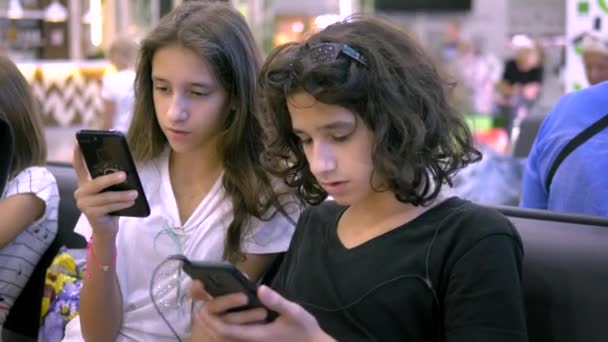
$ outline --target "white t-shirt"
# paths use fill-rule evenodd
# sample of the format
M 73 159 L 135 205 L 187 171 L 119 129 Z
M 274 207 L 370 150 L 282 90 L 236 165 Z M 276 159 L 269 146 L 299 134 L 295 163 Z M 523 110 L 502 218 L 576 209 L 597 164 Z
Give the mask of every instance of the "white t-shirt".
M 136 218 L 120 217 L 119 222 L 119 230 L 117 238 L 117 276 L 123 300 L 123 323 L 117 341 L 175 341 L 174 336 L 155 308 L 150 298 L 150 285 L 153 270 L 170 255 L 183 254 L 192 260 L 222 261 L 226 231 L 232 219 L 232 206 L 222 186 L 220 177 L 183 226 L 180 227 L 179 215 L 169 176 L 168 161 L 168 151 L 155 161 L 147 163 L 139 171 L 152 214 L 146 218 Z M 256 219 L 250 220 L 252 234 L 245 237 L 242 243 L 242 252 L 253 254 L 275 253 L 287 250 L 294 230 L 294 225 L 278 213 L 271 221 L 265 222 Z M 190 281 L 187 277 L 182 277 L 179 298 L 184 304 L 178 308 L 166 309 L 162 311 L 174 328 L 182 337 L 189 336 L 190 326 L 191 302 L 188 297 Z M 78 317 L 67 324 L 65 341 L 82 341 L 79 321 Z M 81 216 L 75 230 L 89 239 L 92 230 L 85 217 Z M 165 284 L 174 281 L 175 272 L 164 277 Z M 178 293 L 176 285 L 175 290 L 167 294 L 168 298 L 177 298 Z M 173 237 L 169 234 L 163 233 L 163 229 L 174 233 Z M 298 213 L 291 218 L 296 222 Z
M 46 208 L 42 217 L 22 231 L 12 242 L 0 249 L 0 331 L 10 309 L 25 286 L 39 260 L 51 244 L 57 233 L 57 224 L 59 200 L 59 193 L 55 178 L 50 171 L 43 167 L 31 167 L 25 169 L 15 177 L 9 180 L 4 192 L 0 198 L 4 199 L 13 195 L 31 193 L 45 202 Z
M 111 129 L 127 132 L 131 121 L 134 105 L 134 83 L 136 74 L 134 70 L 126 69 L 115 73 L 106 75 L 103 79 L 102 84 L 101 97 L 105 100 L 114 102 L 115 108 L 115 112 Z

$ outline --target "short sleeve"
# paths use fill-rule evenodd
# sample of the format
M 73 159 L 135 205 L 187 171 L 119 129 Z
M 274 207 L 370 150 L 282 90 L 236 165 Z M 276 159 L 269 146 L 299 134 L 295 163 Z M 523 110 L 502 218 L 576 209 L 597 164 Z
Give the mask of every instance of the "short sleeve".
M 59 193 L 56 180 L 52 173 L 43 167 L 31 167 L 25 169 L 15 177 L 9 181 L 6 191 L 5 197 L 21 194 L 25 194 L 29 193 L 33 194 L 45 203 L 45 214 L 37 221 L 52 220 L 57 220 L 59 201 Z
M 287 206 L 286 209 L 288 217 L 278 211 L 270 220 L 265 221 L 254 217 L 250 219 L 250 228 L 249 233 L 243 239 L 241 248 L 243 253 L 250 254 L 265 254 L 285 252 L 288 248 L 295 229 L 295 224 L 299 217 L 301 210 L 297 205 Z
M 523 254 L 522 247 L 513 236 L 501 233 L 489 235 L 476 242 L 454 265 L 450 275 L 445 297 L 445 333 L 447 342 L 483 342 L 487 341 L 500 342 L 528 341 L 527 334 L 523 295 L 521 283 L 521 269 Z

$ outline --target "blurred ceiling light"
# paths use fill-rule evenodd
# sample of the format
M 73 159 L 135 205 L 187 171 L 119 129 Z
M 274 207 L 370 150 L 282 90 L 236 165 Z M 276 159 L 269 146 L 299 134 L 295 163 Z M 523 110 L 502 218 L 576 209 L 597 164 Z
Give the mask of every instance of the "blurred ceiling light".
M 7 12 L 7 17 L 11 19 L 18 19 L 23 17 L 24 13 L 23 8 L 19 0 L 10 0 L 10 2 L 6 14 Z
M 332 14 L 324 14 L 317 16 L 314 20 L 314 22 L 317 28 L 321 30 L 332 24 L 333 24 L 341 20 L 341 19 L 340 15 Z
M 301 33 L 304 31 L 305 27 L 304 23 L 301 21 L 295 21 L 291 26 L 292 31 L 297 33 Z
M 101 0 L 90 0 L 89 4 L 89 9 L 85 15 L 86 17 L 87 13 L 89 17 L 90 29 L 90 36 L 91 44 L 96 47 L 100 46 L 102 42 L 103 38 L 102 15 L 102 7 Z
M 68 16 L 68 12 L 66 8 L 57 0 L 53 0 L 47 7 L 44 12 L 44 20 L 48 22 L 62 22 L 66 21 Z
M 283 33 L 283 34 L 280 33 L 275 36 L 274 41 L 275 46 L 279 46 L 287 43 L 292 41 L 287 35 Z

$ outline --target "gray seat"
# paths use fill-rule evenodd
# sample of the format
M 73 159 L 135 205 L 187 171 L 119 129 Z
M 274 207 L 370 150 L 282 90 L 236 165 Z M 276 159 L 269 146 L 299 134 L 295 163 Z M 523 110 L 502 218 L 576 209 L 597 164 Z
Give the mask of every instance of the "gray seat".
M 595 342 L 603 342 L 608 341 L 608 257 L 608 218 L 568 215 L 539 210 L 532 210 L 513 207 L 495 207 L 511 220 L 520 234 L 524 244 L 524 260 L 523 277 L 530 342 L 570 342 L 574 341 Z
M 77 187 L 77 180 L 75 172 L 71 165 L 63 163 L 49 163 L 47 167 L 55 177 L 59 188 L 60 200 L 58 223 L 59 230 L 58 233 L 58 240 L 68 248 L 82 248 L 87 247 L 83 237 L 73 232 L 73 230 L 81 213 L 77 207 L 75 202 L 74 193 Z
M 519 125 L 519 133 L 516 140 L 513 142 L 512 153 L 513 157 L 518 158 L 526 158 L 530 152 L 539 130 L 547 112 L 542 112 L 539 110 L 525 118 Z

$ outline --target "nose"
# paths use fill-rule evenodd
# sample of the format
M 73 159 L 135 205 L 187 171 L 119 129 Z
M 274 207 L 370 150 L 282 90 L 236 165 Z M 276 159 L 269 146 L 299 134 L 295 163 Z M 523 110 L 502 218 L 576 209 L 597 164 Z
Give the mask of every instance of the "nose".
M 311 150 L 308 154 L 308 160 L 310 167 L 312 173 L 317 176 L 325 176 L 335 171 L 337 167 L 337 163 L 336 154 L 332 147 L 322 142 L 317 143 L 313 143 Z
M 175 92 L 171 99 L 171 103 L 168 109 L 167 114 L 171 121 L 176 122 L 184 121 L 188 119 L 188 105 L 187 101 L 184 96 L 176 92 Z

